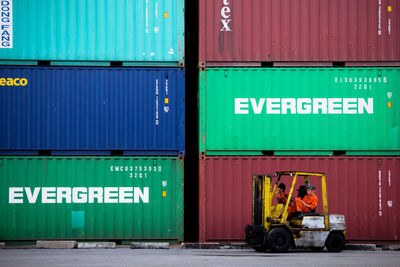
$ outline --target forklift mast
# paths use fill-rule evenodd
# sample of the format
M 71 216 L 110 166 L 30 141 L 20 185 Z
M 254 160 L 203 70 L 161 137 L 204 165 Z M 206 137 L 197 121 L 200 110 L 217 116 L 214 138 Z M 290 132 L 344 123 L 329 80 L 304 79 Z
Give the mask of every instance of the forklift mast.
M 257 175 L 253 176 L 253 222 L 252 220 L 253 225 L 263 225 L 264 220 L 267 216 L 265 209 L 266 205 L 266 200 L 268 196 L 264 196 L 266 195 L 265 188 L 269 188 L 265 183 L 264 175 Z
M 253 178 L 253 219 L 252 221 L 253 225 L 257 225 L 264 226 L 268 231 L 270 227 L 268 222 L 267 224 L 267 218 L 270 218 L 271 214 L 271 209 L 272 197 L 271 190 L 271 176 L 267 175 L 254 175 Z

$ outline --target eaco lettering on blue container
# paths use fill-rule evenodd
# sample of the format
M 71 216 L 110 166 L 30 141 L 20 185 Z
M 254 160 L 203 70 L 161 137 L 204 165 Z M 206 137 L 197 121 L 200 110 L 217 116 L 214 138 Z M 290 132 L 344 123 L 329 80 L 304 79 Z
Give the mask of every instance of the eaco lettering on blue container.
M 112 68 L 92 67 L 88 68 L 76 67 L 0 67 L 0 155 L 34 155 L 43 153 L 53 155 L 130 155 L 183 155 L 185 151 L 185 111 L 184 92 L 185 88 L 184 69 L 180 68 Z

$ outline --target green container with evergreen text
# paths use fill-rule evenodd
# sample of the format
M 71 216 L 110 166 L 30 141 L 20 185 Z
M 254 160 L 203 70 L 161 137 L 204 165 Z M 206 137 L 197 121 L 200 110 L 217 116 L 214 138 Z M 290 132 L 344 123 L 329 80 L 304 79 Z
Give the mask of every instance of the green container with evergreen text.
M 361 155 L 400 155 L 400 68 L 208 68 L 200 73 L 199 85 L 200 95 L 200 153 L 208 155 L 333 155 L 338 154 Z
M 101 240 L 167 240 L 173 242 L 183 241 L 183 160 L 175 157 L 0 157 L 0 215 L 2 219 L 0 223 L 0 240 L 74 239 Z

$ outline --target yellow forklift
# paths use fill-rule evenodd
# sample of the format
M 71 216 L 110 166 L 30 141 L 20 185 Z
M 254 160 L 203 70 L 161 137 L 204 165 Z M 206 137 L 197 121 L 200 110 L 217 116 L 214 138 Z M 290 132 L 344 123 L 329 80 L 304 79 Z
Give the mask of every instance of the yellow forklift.
M 254 249 L 259 252 L 263 252 L 267 250 L 280 253 L 287 252 L 289 248 L 311 248 L 317 251 L 322 251 L 325 246 L 329 252 L 340 252 L 343 248 L 345 244 L 345 232 L 346 228 L 344 215 L 328 214 L 328 209 L 326 183 L 326 178 L 324 173 L 289 171 L 278 172 L 274 175 L 253 175 L 253 208 L 252 225 L 247 225 L 245 229 L 246 237 L 246 242 Z M 304 179 L 304 186 L 310 186 L 310 179 L 321 179 L 323 212 L 319 215 L 314 210 L 308 213 L 299 213 L 291 217 L 288 221 L 288 206 L 291 201 L 296 182 L 300 177 Z M 290 189 L 286 203 L 273 205 L 273 201 L 278 185 L 282 178 L 292 180 Z M 276 181 L 274 185 L 272 183 L 276 177 Z M 320 200 L 318 206 L 322 204 Z

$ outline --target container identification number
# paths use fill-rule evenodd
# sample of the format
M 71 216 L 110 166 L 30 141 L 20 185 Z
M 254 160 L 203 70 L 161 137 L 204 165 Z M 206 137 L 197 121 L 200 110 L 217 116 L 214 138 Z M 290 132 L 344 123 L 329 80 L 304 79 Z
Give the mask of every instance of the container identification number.
M 153 173 L 162 172 L 162 166 L 158 165 L 159 166 L 148 166 L 144 165 L 142 166 L 111 166 L 110 169 L 111 172 L 124 172 L 129 173 L 129 177 L 132 178 L 140 178 L 138 179 L 144 178 L 148 178 L 148 173 Z
M 335 77 L 335 83 L 354 83 L 354 89 L 357 90 L 362 90 L 360 89 L 368 90 L 372 90 L 372 84 L 387 83 L 388 81 L 387 77 L 339 77 Z

